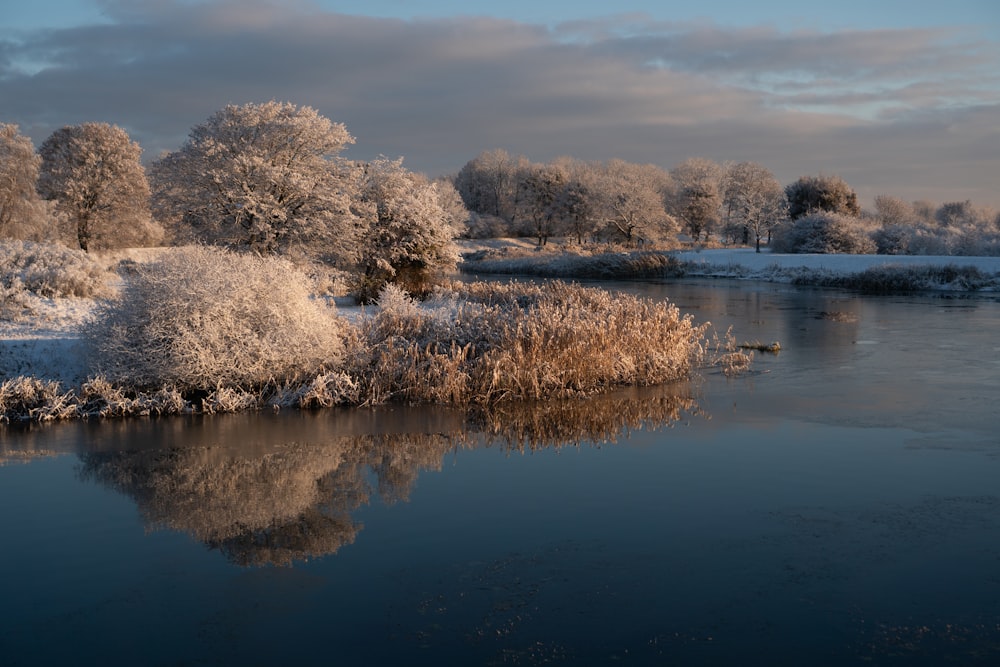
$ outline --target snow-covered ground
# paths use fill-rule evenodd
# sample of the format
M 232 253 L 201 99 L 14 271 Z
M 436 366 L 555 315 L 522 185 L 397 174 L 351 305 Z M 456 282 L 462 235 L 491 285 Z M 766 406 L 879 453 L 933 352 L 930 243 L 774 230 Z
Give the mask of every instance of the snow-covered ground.
M 985 273 L 1000 274 L 1000 257 L 926 256 L 855 255 L 835 254 L 772 254 L 766 251 L 757 254 L 753 248 L 737 248 L 678 252 L 674 254 L 678 259 L 701 266 L 699 272 L 707 275 L 769 280 L 782 278 L 782 274 L 797 269 L 804 269 L 842 274 L 858 273 L 872 267 L 893 266 L 972 266 Z
M 35 316 L 14 322 L 0 320 L 0 381 L 21 375 L 32 375 L 45 379 L 58 380 L 68 387 L 76 386 L 86 379 L 88 372 L 78 333 L 80 325 L 93 309 L 94 301 L 88 299 L 69 298 L 65 299 L 40 299 L 35 302 Z M 699 265 L 696 274 L 760 280 L 787 280 L 798 270 L 808 269 L 847 274 L 860 272 L 872 266 L 893 265 L 924 266 L 973 266 L 986 273 L 1000 275 L 1000 257 L 833 255 L 778 255 L 741 248 L 737 249 L 712 249 L 677 253 L 678 258 Z M 531 241 L 519 240 L 508 243 L 499 240 L 488 243 L 472 242 L 465 250 L 484 247 L 530 247 Z M 345 316 L 356 317 L 362 312 L 360 308 L 347 306 L 342 300 L 338 307 Z

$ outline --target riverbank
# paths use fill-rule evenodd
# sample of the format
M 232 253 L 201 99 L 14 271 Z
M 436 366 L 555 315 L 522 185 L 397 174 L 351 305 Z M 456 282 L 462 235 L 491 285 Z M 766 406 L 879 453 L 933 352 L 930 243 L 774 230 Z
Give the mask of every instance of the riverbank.
M 765 251 L 758 253 L 752 248 L 730 248 L 668 251 L 640 250 L 629 252 L 597 252 L 591 253 L 563 252 L 556 246 L 539 250 L 523 239 L 499 239 L 485 242 L 465 242 L 462 271 L 471 274 L 515 274 L 582 279 L 620 279 L 695 276 L 835 286 L 836 280 L 874 271 L 889 271 L 897 274 L 932 269 L 942 274 L 944 279 L 929 282 L 918 277 L 913 283 L 913 289 L 1000 291 L 1000 257 L 818 254 L 778 254 Z M 941 271 L 949 267 L 958 268 L 963 275 L 979 275 L 975 281 L 956 279 L 948 281 L 949 275 Z
M 682 264 L 685 275 L 785 282 L 856 275 L 865 271 L 889 267 L 916 269 L 927 267 L 969 267 L 984 276 L 988 283 L 977 287 L 978 291 L 1000 292 L 1000 258 L 994 257 L 842 255 L 780 255 L 767 252 L 757 253 L 748 248 L 679 251 L 670 253 L 673 260 Z M 88 298 L 37 298 L 32 301 L 32 314 L 10 320 L 0 320 L 0 379 L 28 376 L 58 382 L 66 387 L 78 386 L 86 380 L 89 372 L 79 336 L 80 326 L 93 310 L 96 301 Z M 531 273 L 523 269 L 527 262 L 554 269 L 568 261 L 566 254 L 551 250 L 535 252 L 531 241 L 523 239 L 498 239 L 482 241 L 467 241 L 462 244 L 467 257 L 472 253 L 494 254 L 493 261 L 504 261 L 509 271 L 490 271 L 498 273 Z M 352 320 L 360 317 L 363 309 L 348 304 L 347 300 L 338 300 L 338 312 Z M 969 290 L 958 280 L 940 285 L 936 289 Z M 626 261 L 630 253 L 605 253 L 603 261 L 607 266 L 610 258 L 620 257 L 620 262 Z M 509 258 L 503 260 L 504 247 Z M 475 265 L 467 260 L 467 269 Z

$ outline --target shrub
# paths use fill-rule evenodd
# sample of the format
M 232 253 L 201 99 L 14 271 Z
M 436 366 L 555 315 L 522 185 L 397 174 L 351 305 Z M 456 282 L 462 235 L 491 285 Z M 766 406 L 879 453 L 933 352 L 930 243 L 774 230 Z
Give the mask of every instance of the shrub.
M 836 213 L 824 212 L 816 212 L 783 225 L 776 230 L 771 244 L 772 252 L 791 253 L 810 253 L 831 254 L 835 253 L 854 254 L 873 254 L 876 250 L 876 244 L 862 228 L 859 219 Z
M 887 265 L 871 267 L 863 271 L 846 275 L 822 274 L 797 278 L 794 284 L 845 288 L 873 294 L 888 294 L 940 289 L 976 290 L 995 285 L 997 281 L 975 267 L 951 265 L 939 266 L 905 266 Z
M 565 252 L 554 254 L 543 254 L 537 253 L 514 255 L 492 251 L 484 251 L 467 257 L 460 268 L 465 273 L 510 274 L 561 277 L 577 279 L 593 279 L 616 280 L 680 277 L 685 273 L 685 264 L 670 254 L 654 251 L 610 252 L 587 255 Z
M 109 281 L 113 276 L 104 266 L 82 251 L 59 245 L 26 241 L 5 240 L 0 242 L 0 290 L 10 291 L 17 287 L 40 297 L 50 298 L 63 297 L 91 297 L 108 295 L 109 291 Z
M 250 389 L 293 381 L 340 363 L 343 352 L 343 325 L 330 305 L 310 298 L 309 280 L 285 259 L 255 257 L 212 248 L 190 247 L 171 252 L 128 275 L 120 297 L 100 304 L 82 332 L 93 353 L 93 366 L 111 381 L 125 383 L 136 389 L 170 386 L 183 392 L 198 391 L 208 392 L 219 388 Z

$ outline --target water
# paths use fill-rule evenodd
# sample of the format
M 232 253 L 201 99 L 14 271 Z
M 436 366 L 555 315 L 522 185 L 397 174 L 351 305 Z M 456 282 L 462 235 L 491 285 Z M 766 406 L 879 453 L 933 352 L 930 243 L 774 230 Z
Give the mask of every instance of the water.
M 473 416 L 442 409 L 395 408 L 78 424 L 0 432 L 0 630 L 0 664 L 207 665 L 675 664 L 992 665 L 1000 662 L 1000 346 L 1000 302 L 994 299 L 862 298 L 842 292 L 716 281 L 657 285 L 616 284 L 608 286 L 670 299 L 699 320 L 732 327 L 737 340 L 781 341 L 780 355 L 758 354 L 754 374 L 733 380 L 711 371 L 683 385 L 620 392 L 591 402 L 507 407 L 503 414 Z

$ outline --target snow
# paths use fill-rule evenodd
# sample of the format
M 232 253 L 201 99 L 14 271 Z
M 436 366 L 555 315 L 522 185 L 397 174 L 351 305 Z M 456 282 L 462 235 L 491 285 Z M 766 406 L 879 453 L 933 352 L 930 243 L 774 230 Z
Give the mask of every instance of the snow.
M 675 253 L 677 259 L 697 265 L 697 273 L 705 275 L 767 280 L 782 279 L 782 273 L 800 269 L 845 274 L 858 273 L 872 267 L 893 266 L 972 266 L 986 273 L 1000 274 L 1000 257 L 889 255 L 805 254 L 775 254 L 765 251 L 758 253 L 752 248 L 713 249 L 686 251 Z
M 90 299 L 66 298 L 62 299 L 38 299 L 35 303 L 35 316 L 14 322 L 0 320 L 0 381 L 21 375 L 33 375 L 40 378 L 60 381 L 67 387 L 77 386 L 87 378 L 86 356 L 81 348 L 78 329 L 96 304 Z M 766 252 L 756 253 L 752 248 L 683 251 L 676 254 L 678 258 L 696 264 L 698 268 L 688 274 L 759 280 L 787 280 L 798 269 L 821 270 L 833 273 L 856 273 L 873 266 L 893 265 L 916 266 L 973 266 L 984 272 L 1000 275 L 1000 257 L 916 256 L 842 255 L 779 255 Z M 337 298 L 338 312 L 351 320 L 362 316 L 363 308 L 349 307 L 346 301 Z M 475 247 L 503 247 L 531 245 L 518 241 L 471 242 L 465 250 Z
M 33 375 L 40 378 L 59 381 L 66 386 L 77 386 L 87 379 L 86 355 L 82 349 L 78 332 L 80 326 L 94 308 L 96 302 L 90 299 L 70 298 L 55 299 L 39 299 L 34 303 L 35 313 L 32 317 L 14 322 L 0 320 L 0 381 L 23 375 Z

